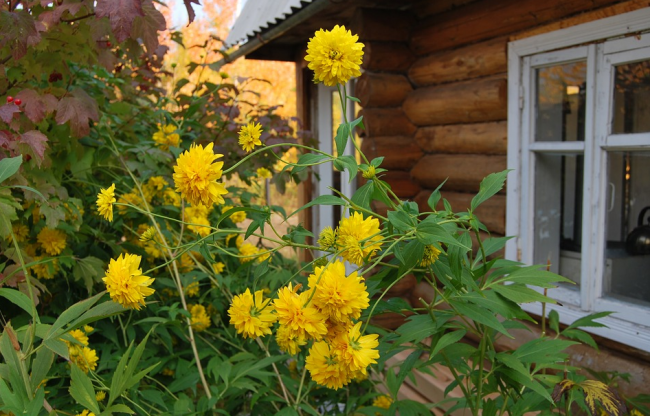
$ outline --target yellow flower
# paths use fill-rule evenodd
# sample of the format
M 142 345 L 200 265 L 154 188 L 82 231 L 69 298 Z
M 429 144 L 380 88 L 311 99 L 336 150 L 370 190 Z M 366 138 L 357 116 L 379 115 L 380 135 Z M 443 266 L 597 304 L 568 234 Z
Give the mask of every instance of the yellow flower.
M 362 174 L 363 178 L 368 179 L 373 179 L 376 175 L 376 170 L 374 166 L 370 165 L 367 169 L 368 170 L 363 171 Z
M 212 210 L 212 208 L 200 204 L 188 207 L 185 210 L 185 221 L 193 225 L 188 225 L 188 229 L 201 236 L 205 237 L 209 235 L 211 231 L 210 224 L 208 217 Z
M 213 265 L 212 266 L 215 273 L 219 274 L 223 272 L 225 268 L 225 264 L 222 262 L 216 262 L 218 263 L 213 263 Z
M 74 416 L 95 416 L 95 414 L 94 413 L 87 410 L 84 410 L 80 413 Z
M 95 397 L 97 402 L 100 402 L 104 400 L 106 396 L 106 393 L 103 391 L 98 391 Z
M 102 279 L 105 283 L 110 296 L 113 301 L 119 303 L 126 308 L 133 308 L 138 310 L 145 305 L 144 298 L 154 293 L 154 289 L 148 287 L 153 283 L 154 279 L 142 275 L 142 271 L 139 267 L 141 259 L 141 256 L 130 254 L 124 254 L 116 259 L 111 259 L 105 277 Z
M 172 188 L 166 188 L 163 192 L 163 200 L 165 205 L 169 205 L 177 207 L 181 207 L 181 199 L 179 194 L 175 192 Z
M 56 274 L 59 270 L 59 263 L 57 258 L 50 258 L 49 261 L 42 262 L 34 265 L 30 267 L 34 275 L 39 279 L 52 279 Z M 46 258 L 43 256 L 38 256 L 33 259 L 35 261 L 40 261 Z
M 174 370 L 168 368 L 164 368 L 161 372 L 162 375 L 167 376 L 174 376 L 175 372 Z
M 331 31 L 321 30 L 317 31 L 314 37 L 309 41 L 305 60 L 309 62 L 308 67 L 314 71 L 314 82 L 322 82 L 327 86 L 335 86 L 337 83 L 344 84 L 352 77 L 357 77 L 361 75 L 360 68 L 362 61 L 364 44 L 357 42 L 358 36 L 353 34 L 343 26 L 336 25 Z
M 276 341 L 281 350 L 291 355 L 295 355 L 299 353 L 301 346 L 306 345 L 307 341 L 304 337 L 300 337 L 297 333 L 284 326 L 280 326 L 276 333 Z
M 435 247 L 436 246 L 430 245 L 426 245 L 424 250 L 424 254 L 422 259 L 419 265 L 423 267 L 427 267 L 432 264 L 437 260 L 439 255 L 442 252 Z
M 163 191 L 164 187 L 170 184 L 161 176 L 155 176 L 150 178 L 142 187 L 143 192 L 147 200 L 151 202 L 151 199 L 159 194 Z
M 373 334 L 361 336 L 360 332 L 362 323 L 358 322 L 355 326 L 351 328 L 348 332 L 341 335 L 334 343 L 334 349 L 341 363 L 346 365 L 350 372 L 360 371 L 365 374 L 367 366 L 378 361 L 375 360 L 379 358 L 379 352 L 375 349 L 378 345 L 378 334 Z
M 199 292 L 199 283 L 195 281 L 191 283 L 185 288 L 185 293 L 186 293 L 188 297 L 194 297 L 198 296 Z
M 259 167 L 256 172 L 258 177 L 262 179 L 269 179 L 273 176 L 272 175 L 271 171 L 263 167 Z
M 70 357 L 71 361 L 75 363 L 80 369 L 86 373 L 90 370 L 94 371 L 97 366 L 98 357 L 95 350 L 85 346 L 79 350 L 79 353 L 74 355 L 71 352 Z
M 129 204 L 141 208 L 145 208 L 145 202 L 142 198 L 139 193 L 133 191 L 122 195 L 118 198 L 117 202 L 121 204 Z M 123 205 L 118 205 L 117 208 L 119 212 L 123 214 L 127 211 L 128 207 Z
M 240 257 L 239 259 L 241 263 L 249 262 L 256 259 L 259 253 L 259 249 L 251 243 L 244 243 L 239 246 Z
M 204 146 L 192 144 L 189 150 L 182 153 L 177 160 L 177 164 L 174 168 L 173 178 L 176 186 L 176 191 L 180 193 L 182 197 L 193 205 L 197 205 L 202 204 L 207 206 L 211 206 L 215 203 L 222 204 L 224 203 L 223 195 L 228 194 L 224 184 L 216 181 L 222 177 L 223 162 L 213 162 L 224 155 L 213 153 L 213 143 L 209 143 L 204 149 Z
M 204 331 L 206 329 L 211 325 L 211 320 L 207 313 L 205 307 L 197 304 L 198 305 L 190 305 L 191 321 L 191 325 L 194 330 L 198 332 Z
M 179 262 L 179 270 L 183 273 L 187 273 L 193 270 L 195 266 L 195 262 L 190 255 L 191 254 L 185 253 L 181 255 Z
M 341 256 L 348 261 L 359 266 L 363 264 L 364 260 L 373 256 L 375 251 L 379 250 L 381 246 L 380 240 L 381 240 L 379 225 L 379 221 L 371 216 L 365 219 L 361 213 L 355 212 L 348 218 L 341 219 L 337 234 L 337 245 L 343 249 Z
M 14 235 L 15 235 L 17 242 L 21 242 L 26 241 L 28 236 L 29 236 L 29 229 L 26 225 L 19 223 L 15 223 L 13 224 L 12 225 L 12 230 Z M 10 233 L 6 238 L 9 242 L 12 242 L 12 238 Z
M 230 322 L 236 329 L 239 334 L 243 334 L 244 338 L 255 338 L 267 334 L 271 334 L 271 327 L 278 317 L 273 312 L 273 306 L 269 305 L 270 299 L 263 300 L 263 290 L 256 291 L 254 297 L 248 288 L 245 293 L 234 297 L 231 306 L 228 311 L 230 318 Z
M 310 350 L 305 362 L 305 367 L 310 373 L 312 379 L 317 383 L 332 389 L 338 389 L 349 383 L 351 376 L 345 366 L 340 365 L 338 358 L 326 342 L 321 341 L 314 343 Z
M 327 328 L 325 324 L 326 317 L 314 307 L 305 305 L 309 299 L 310 292 L 304 292 L 300 295 L 296 293 L 291 283 L 278 291 L 278 299 L 274 300 L 274 305 L 278 318 L 279 324 L 284 327 L 298 338 L 320 340 L 327 332 Z
M 389 409 L 393 401 L 391 397 L 386 395 L 380 395 L 373 400 L 372 406 L 373 406 L 385 409 Z
M 253 150 L 255 146 L 259 146 L 262 145 L 260 138 L 262 130 L 261 124 L 253 122 L 249 122 L 247 125 L 242 127 L 239 132 L 239 143 L 244 151 L 249 152 Z
M 336 232 L 329 226 L 324 228 L 321 232 L 319 236 L 318 243 L 321 249 L 326 250 L 331 248 L 335 246 L 336 240 Z
M 343 262 L 337 261 L 323 267 L 317 267 L 314 274 L 309 276 L 309 287 L 315 292 L 312 299 L 313 304 L 324 314 L 334 321 L 343 322 L 351 319 L 359 319 L 362 310 L 368 307 L 369 303 L 368 293 L 362 277 L 357 275 L 355 271 L 347 277 L 345 275 L 345 266 Z
M 234 213 L 230 214 L 229 218 L 235 223 L 240 223 L 246 220 L 247 216 L 246 212 L 244 211 L 239 211 Z M 224 213 L 235 207 L 232 206 L 223 206 L 221 212 Z
M 38 233 L 37 240 L 40 244 L 43 250 L 48 254 L 52 256 L 60 254 L 66 246 L 66 235 L 62 231 L 45 227 Z
M 334 321 L 334 320 L 329 319 L 325 322 L 327 327 L 328 331 L 324 338 L 327 342 L 332 343 L 343 334 L 347 333 L 354 325 L 354 324 L 351 320 L 347 320 L 343 322 Z
M 100 189 L 100 193 L 97 195 L 97 199 L 96 203 L 98 208 L 98 213 L 111 223 L 113 220 L 113 205 L 116 201 L 115 194 L 115 184 L 113 183 L 109 188 L 105 189 Z
M 83 330 L 85 331 L 83 332 L 89 333 L 93 331 L 94 329 L 94 328 L 88 325 L 84 325 Z
M 180 137 L 178 133 L 175 133 L 176 129 L 176 125 L 165 125 L 164 127 L 159 124 L 158 127 L 159 130 L 153 134 L 153 139 L 156 143 L 157 146 L 163 150 L 168 150 L 170 146 L 179 147 L 180 141 Z
M 149 226 L 145 231 L 140 234 L 139 241 L 144 243 L 147 242 L 154 241 L 156 235 L 156 231 L 155 227 L 151 226 Z M 138 227 L 140 228 L 144 225 L 146 228 L 146 224 L 142 224 L 142 225 Z

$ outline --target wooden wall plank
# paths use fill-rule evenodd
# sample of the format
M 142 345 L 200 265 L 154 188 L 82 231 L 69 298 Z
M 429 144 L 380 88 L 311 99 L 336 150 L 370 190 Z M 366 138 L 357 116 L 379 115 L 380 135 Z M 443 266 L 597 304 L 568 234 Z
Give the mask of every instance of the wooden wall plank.
M 362 109 L 358 114 L 363 116 L 363 122 L 366 130 L 360 130 L 359 134 L 363 136 L 373 137 L 378 136 L 410 136 L 414 134 L 417 128 L 406 116 L 401 107 L 393 107 L 391 108 L 374 108 Z
M 478 192 L 481 180 L 489 174 L 505 170 L 507 165 L 506 156 L 474 155 L 427 155 L 422 158 L 411 171 L 412 179 L 423 188 L 434 189 L 447 179 L 444 189 L 448 191 L 471 192 Z
M 419 193 L 421 189 L 417 182 L 414 181 L 409 172 L 405 171 L 392 170 L 382 174 L 382 179 L 390 185 L 393 191 L 399 198 L 410 199 L 414 197 Z
M 488 41 L 457 49 L 438 53 L 417 59 L 410 68 L 408 74 L 411 81 L 418 86 L 424 86 L 481 77 L 506 72 L 507 68 L 507 37 L 500 37 Z
M 415 54 L 411 51 L 406 43 L 394 42 L 385 42 L 365 41 L 363 62 L 361 66 L 363 69 L 371 71 L 383 71 L 406 72 L 416 58 Z
M 432 153 L 503 154 L 507 154 L 507 121 L 500 121 L 498 122 L 446 125 L 426 127 L 419 127 L 415 135 L 415 141 L 425 152 Z
M 453 124 L 504 120 L 507 116 L 507 83 L 505 75 L 501 75 L 481 79 L 416 89 L 408 95 L 402 107 L 405 113 L 412 122 L 419 126 L 427 126 L 445 124 Z
M 391 107 L 400 106 L 406 97 L 413 89 L 408 79 L 404 75 L 398 74 L 378 73 L 366 71 L 358 78 L 355 89 L 355 95 L 360 101 L 362 108 L 381 107 Z
M 418 28 L 413 31 L 410 45 L 412 50 L 419 55 L 423 55 L 472 43 L 498 36 L 505 35 L 570 16 L 577 13 L 602 7 L 616 2 L 616 0 L 548 0 L 544 1 L 534 0 L 493 0 L 474 3 L 425 19 L 418 24 Z
M 371 160 L 377 157 L 385 157 L 381 167 L 387 169 L 410 170 L 423 155 L 422 150 L 411 136 L 381 136 L 379 137 L 369 137 L 363 139 L 361 148 L 364 154 Z

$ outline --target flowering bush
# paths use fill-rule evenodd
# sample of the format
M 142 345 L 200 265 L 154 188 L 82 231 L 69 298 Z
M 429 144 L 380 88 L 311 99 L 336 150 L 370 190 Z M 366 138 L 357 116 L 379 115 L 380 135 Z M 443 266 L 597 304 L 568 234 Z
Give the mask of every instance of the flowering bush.
M 496 351 L 493 339 L 531 319 L 520 307 L 521 302 L 554 302 L 528 286 L 549 288 L 564 277 L 494 257 L 506 239 L 481 236 L 485 228 L 473 211 L 503 187 L 506 171 L 487 176 L 467 212 L 455 213 L 445 200 L 445 210 L 435 210 L 442 194 L 434 190 L 429 200 L 430 212 L 420 212 L 416 203 L 399 200 L 383 180 L 382 158 L 358 162 L 349 156 L 334 156 L 299 143 L 290 126 L 267 109 L 252 107 L 244 114 L 236 99 L 237 85 L 204 83 L 184 94 L 187 79 L 178 81 L 168 93 L 161 88 L 160 54 L 154 30 L 161 17 L 150 1 L 143 1 L 136 17 L 107 0 L 92 3 L 23 2 L 23 9 L 2 10 L 2 19 L 12 19 L 33 31 L 27 40 L 13 34 L 0 38 L 1 52 L 12 52 L 6 71 L 14 80 L 0 84 L 0 92 L 25 98 L 24 108 L 14 97 L 0 108 L 2 157 L 0 164 L 1 295 L 11 303 L 2 313 L 8 321 L 0 338 L 0 412 L 19 414 L 231 414 L 429 414 L 432 406 L 397 398 L 399 387 L 413 370 L 427 371 L 433 363 L 448 366 L 464 396 L 437 405 L 468 409 L 474 414 L 520 414 L 552 408 L 557 401 L 570 410 L 572 400 L 588 409 L 620 414 L 624 405 L 603 382 L 584 381 L 563 363 L 565 347 L 577 342 L 559 337 L 594 343 L 577 325 L 598 325 L 591 316 L 560 332 L 556 317 L 550 316 L 549 325 L 559 336 L 543 336 L 514 351 Z M 350 199 L 343 195 L 323 195 L 289 215 L 246 188 L 233 186 L 223 179 L 236 175 L 246 184 L 302 180 L 308 167 L 327 162 L 368 180 Z M 307 59 L 317 81 L 336 86 L 359 74 L 363 46 L 342 26 L 318 32 L 310 42 Z M 335 229 L 325 229 L 312 246 L 306 237 L 315 237 L 300 225 L 280 234 L 274 226 L 273 215 L 285 220 L 318 203 L 339 206 L 347 213 Z M 410 273 L 431 285 L 435 298 L 415 306 L 385 297 L 389 289 Z M 393 332 L 370 324 L 372 315 L 388 311 L 412 315 L 404 325 Z M 85 46 L 31 48 L 43 32 Z M 362 120 L 344 121 L 337 133 L 336 146 L 342 150 Z M 285 248 L 310 251 L 316 259 L 303 264 L 279 254 Z M 386 363 L 391 355 L 410 351 L 397 372 Z M 283 159 L 290 145 L 303 151 L 295 162 Z M 389 207 L 385 215 L 372 210 L 375 200 Z M 469 333 L 479 339 L 478 346 L 459 341 Z M 342 105 L 348 93 L 340 88 Z

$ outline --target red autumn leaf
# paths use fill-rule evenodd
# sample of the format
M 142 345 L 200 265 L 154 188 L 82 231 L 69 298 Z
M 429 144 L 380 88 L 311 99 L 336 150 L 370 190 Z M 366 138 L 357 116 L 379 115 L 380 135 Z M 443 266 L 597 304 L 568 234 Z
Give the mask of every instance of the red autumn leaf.
M 39 15 L 38 19 L 42 22 L 49 27 L 55 24 L 59 23 L 62 16 L 65 12 L 69 12 L 71 16 L 75 16 L 85 5 L 82 3 L 67 3 L 67 2 L 60 5 L 56 5 L 53 10 L 49 10 L 44 12 Z
M 188 16 L 189 20 L 188 25 L 194 21 L 195 17 L 195 13 L 191 4 L 193 3 L 199 5 L 201 5 L 200 4 L 199 0 L 183 0 L 188 13 Z
M 14 147 L 14 141 L 13 136 L 9 131 L 5 130 L 0 130 L 0 148 L 2 148 L 7 150 L 11 149 L 12 151 Z
M 47 143 L 48 139 L 44 134 L 36 130 L 32 130 L 22 134 L 20 139 L 20 143 L 28 145 L 32 151 L 27 153 L 32 155 L 40 168 L 40 165 L 43 160 L 45 151 L 47 147 Z
M 69 122 L 72 133 L 78 137 L 82 137 L 88 135 L 90 131 L 89 120 L 99 121 L 98 106 L 94 99 L 81 89 L 77 88 L 72 91 L 71 96 L 65 97 L 60 100 L 57 106 L 56 123 L 61 124 Z
M 43 120 L 46 115 L 52 112 L 56 109 L 58 101 L 52 94 L 39 95 L 36 91 L 29 89 L 25 89 L 17 94 L 16 98 L 21 100 L 23 104 L 23 112 L 32 122 L 37 123 Z
M 154 6 L 152 0 L 144 0 L 142 4 L 142 9 L 144 13 L 144 17 L 136 17 L 133 23 L 132 37 L 136 38 L 140 38 L 145 45 L 149 53 L 153 53 L 158 46 L 158 31 L 162 31 L 166 29 L 166 22 L 164 17 Z
M 129 38 L 132 30 L 133 22 L 137 16 L 144 16 L 142 5 L 143 0 L 97 0 L 95 11 L 97 17 L 108 17 L 114 34 L 118 42 L 122 42 Z
M 0 119 L 6 123 L 9 124 L 13 118 L 15 113 L 20 113 L 21 111 L 19 107 L 14 103 L 9 103 L 2 106 L 0 106 Z
M 32 44 L 35 40 L 40 39 L 40 34 L 32 17 L 27 11 L 23 10 L 16 12 L 8 12 L 3 9 L 0 13 L 0 41 L 0 49 L 9 44 L 9 49 L 14 59 L 18 60 L 26 54 L 28 45 Z

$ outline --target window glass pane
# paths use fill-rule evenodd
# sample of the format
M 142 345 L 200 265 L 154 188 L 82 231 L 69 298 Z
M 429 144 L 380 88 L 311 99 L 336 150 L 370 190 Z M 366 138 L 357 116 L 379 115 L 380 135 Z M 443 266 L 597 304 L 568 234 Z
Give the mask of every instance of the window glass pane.
M 650 220 L 650 152 L 608 152 L 608 175 L 607 210 L 606 217 L 607 221 L 606 236 L 607 240 L 605 257 L 604 290 L 605 295 L 624 299 L 630 301 L 650 303 Z
M 536 98 L 535 131 L 535 141 L 584 141 L 584 132 L 586 85 L 586 63 L 582 61 L 535 69 L 535 73 L 537 94 Z
M 614 99 L 614 103 L 612 133 L 638 133 L 650 131 L 650 60 L 643 61 L 615 66 Z
M 580 284 L 582 215 L 583 175 L 584 159 L 582 155 L 537 154 L 535 171 L 534 234 L 534 263 L 539 264 L 551 263 L 551 271 L 560 274 Z M 568 287 L 577 288 L 575 284 Z

